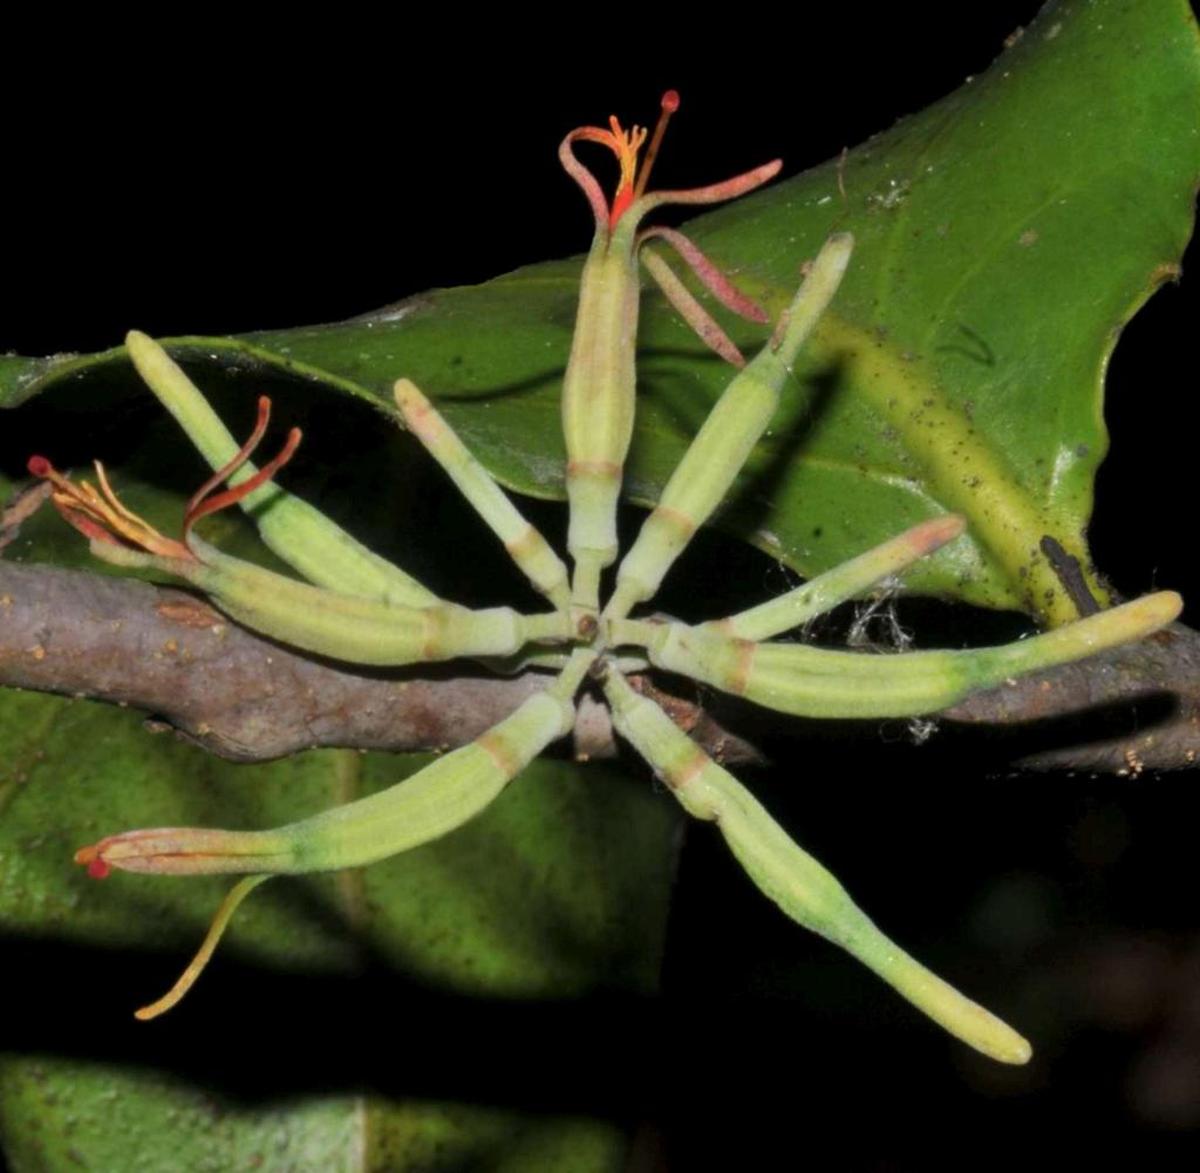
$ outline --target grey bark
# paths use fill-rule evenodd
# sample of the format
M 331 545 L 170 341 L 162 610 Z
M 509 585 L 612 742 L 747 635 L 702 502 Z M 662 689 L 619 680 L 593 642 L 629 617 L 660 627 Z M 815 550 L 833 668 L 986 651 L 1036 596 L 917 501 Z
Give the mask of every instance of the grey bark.
M 236 625 L 193 594 L 133 580 L 45 566 L 0 562 L 0 685 L 92 698 L 139 708 L 212 752 L 233 760 L 258 761 L 321 745 L 404 751 L 450 749 L 475 739 L 552 678 L 531 670 L 508 678 L 463 671 L 462 665 L 376 672 L 312 658 L 266 640 Z M 644 681 L 683 727 L 721 761 L 746 762 L 760 759 L 754 747 L 721 727 L 696 701 L 663 693 Z M 573 748 L 579 758 L 613 756 L 617 750 L 607 710 L 598 703 L 581 704 Z
M 542 672 L 500 678 L 459 665 L 376 672 L 309 658 L 241 629 L 190 593 L 117 577 L 0 561 L 0 685 L 87 697 L 139 708 L 217 755 L 236 760 L 261 761 L 319 745 L 394 750 L 447 750 L 472 740 L 549 680 Z M 971 698 L 941 715 L 949 721 L 1001 730 L 1012 739 L 1010 758 L 1036 768 L 1066 768 L 1136 775 L 1147 769 L 1183 768 L 1195 762 L 1200 745 L 1200 635 L 1180 624 L 1141 643 L 1020 680 Z M 645 677 L 638 686 L 653 693 L 675 720 L 718 759 L 736 764 L 763 760 L 753 744 L 729 731 L 698 698 L 672 694 Z M 590 697 L 580 704 L 574 749 L 579 758 L 612 756 L 617 750 L 606 708 Z M 1038 747 L 1038 730 L 1078 719 L 1080 735 Z M 812 733 L 811 723 L 769 722 L 773 736 L 794 728 Z

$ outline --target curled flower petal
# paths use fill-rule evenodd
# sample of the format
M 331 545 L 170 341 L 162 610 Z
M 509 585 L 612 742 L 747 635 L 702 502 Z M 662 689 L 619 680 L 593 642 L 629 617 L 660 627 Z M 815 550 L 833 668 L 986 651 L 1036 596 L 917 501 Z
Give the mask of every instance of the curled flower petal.
M 92 542 L 124 551 L 138 551 L 177 562 L 194 563 L 199 560 L 188 544 L 189 534 L 196 521 L 245 498 L 268 481 L 293 457 L 303 435 L 298 427 L 292 429 L 280 453 L 245 481 L 218 494 L 213 490 L 248 461 L 264 435 L 270 414 L 270 400 L 264 396 L 259 400 L 258 419 L 250 437 L 233 458 L 205 482 L 186 504 L 181 540 L 168 538 L 130 509 L 116 496 L 101 462 L 94 462 L 99 489 L 87 481 L 75 482 L 57 470 L 44 455 L 31 456 L 26 464 L 30 473 L 53 484 L 52 501 L 64 519 Z
M 606 220 L 608 229 L 613 227 L 633 201 L 638 153 L 646 138 L 646 131 L 637 125 L 625 132 L 614 115 L 610 120 L 610 129 L 591 127 L 578 128 L 567 135 L 560 147 L 560 159 L 568 171 L 583 188 L 597 215 L 598 223 Z M 605 146 L 616 156 L 620 170 L 620 177 L 611 208 L 603 198 L 598 184 L 588 169 L 578 162 L 570 148 L 571 144 L 578 141 L 589 141 Z
M 247 441 L 241 446 L 230 460 L 216 470 L 196 491 L 188 501 L 185 507 L 184 522 L 184 532 L 190 529 L 194 512 L 206 498 L 249 460 L 264 436 L 270 418 L 271 400 L 266 396 L 261 396 L 258 401 L 256 423 Z
M 563 167 L 584 193 L 595 217 L 597 235 L 607 231 L 610 213 L 608 202 L 599 183 L 589 169 L 576 158 L 571 148 L 573 143 L 584 137 L 579 131 L 572 131 L 561 142 L 558 153 L 560 162 Z
M 773 179 L 782 168 L 782 160 L 776 159 L 725 181 L 699 188 L 653 192 L 644 196 L 636 202 L 638 218 L 659 207 L 669 205 L 704 205 L 718 203 L 737 198 L 752 191 Z
M 655 239 L 664 240 L 681 256 L 698 278 L 720 303 L 733 312 L 746 319 L 761 324 L 769 321 L 769 315 L 758 303 L 741 292 L 701 250 L 680 231 L 663 227 L 652 227 L 641 232 L 638 238 L 639 244 Z
M 688 290 L 665 261 L 653 251 L 647 250 L 642 255 L 643 264 L 663 293 L 701 340 L 728 363 L 739 368 L 745 365 L 744 356 L 729 336 Z

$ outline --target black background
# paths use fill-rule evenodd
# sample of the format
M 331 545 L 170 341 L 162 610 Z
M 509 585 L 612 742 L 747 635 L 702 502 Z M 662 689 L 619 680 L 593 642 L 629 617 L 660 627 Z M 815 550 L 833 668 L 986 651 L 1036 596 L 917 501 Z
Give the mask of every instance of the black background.
M 581 251 L 591 234 L 587 209 L 554 160 L 564 130 L 608 116 L 651 119 L 665 87 L 684 95 L 657 180 L 666 187 L 710 181 L 786 151 L 787 174 L 813 166 L 940 97 L 986 66 L 1039 5 L 1011 0 L 946 17 L 931 6 L 857 6 L 829 15 L 730 11 L 704 21 L 677 11 L 640 19 L 619 9 L 581 13 L 589 32 L 511 13 L 456 14 L 434 35 L 397 13 L 382 25 L 331 21 L 251 36 L 235 25 L 72 30 L 72 40 L 32 37 L 10 89 L 0 349 L 34 354 L 107 348 L 133 325 L 152 334 L 218 334 L 342 319 L 433 286 L 475 282 L 527 262 Z M 710 834 L 693 835 L 684 856 L 661 1004 L 597 1007 L 562 1024 L 487 1040 L 523 1054 L 507 1075 L 493 1055 L 471 1079 L 452 1064 L 397 1081 L 392 1065 L 317 1031 L 328 1054 L 285 1086 L 363 1081 L 386 1089 L 617 1115 L 648 1122 L 646 1148 L 677 1170 L 774 1166 L 881 1170 L 990 1167 L 1013 1160 L 1136 1158 L 1142 1168 L 1184 1168 L 1200 1129 L 1200 940 L 1195 902 L 1195 775 L 1122 779 L 1013 775 L 986 745 L 942 737 L 917 750 L 902 727 L 872 730 L 857 741 L 779 746 L 780 769 L 758 780 L 765 801 L 901 941 L 1035 1036 L 1038 1058 L 1024 1071 L 999 1070 L 944 1039 L 851 962 L 796 929 L 756 895 Z M 1197 296 L 1189 278 L 1160 292 L 1127 329 L 1111 365 L 1106 413 L 1114 443 L 1101 473 L 1092 543 L 1099 564 L 1126 595 L 1165 585 L 1199 596 L 1194 555 L 1190 350 Z M 275 996 L 265 978 L 240 999 Z M 220 1084 L 216 1058 L 196 1070 Z M 257 1029 L 244 1011 L 229 1030 Z M 379 1002 L 396 1004 L 380 978 Z

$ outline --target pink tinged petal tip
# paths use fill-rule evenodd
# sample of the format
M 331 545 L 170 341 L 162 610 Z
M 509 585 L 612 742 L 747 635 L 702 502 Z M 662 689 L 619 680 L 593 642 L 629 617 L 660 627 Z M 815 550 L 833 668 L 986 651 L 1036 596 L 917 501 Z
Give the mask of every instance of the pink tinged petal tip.
M 720 183 L 692 189 L 653 192 L 643 198 L 641 209 L 643 213 L 664 205 L 700 205 L 717 203 L 737 198 L 752 191 L 773 179 L 782 168 L 782 160 L 777 159 Z
M 769 321 L 768 313 L 752 299 L 740 292 L 712 261 L 680 231 L 671 228 L 653 227 L 639 234 L 639 243 L 652 239 L 661 239 L 670 245 L 690 267 L 697 277 L 722 305 L 748 320 L 763 324 Z
M 721 327 L 683 284 L 663 259 L 653 252 L 647 251 L 642 258 L 645 267 L 674 308 L 703 342 L 718 355 L 733 366 L 740 368 L 745 365 L 745 359 L 738 348 Z
M 276 856 L 259 852 L 262 844 L 256 833 L 200 828 L 168 828 L 131 829 L 77 850 L 74 858 L 77 864 L 84 865 L 93 878 L 103 878 L 114 868 L 128 872 L 181 875 L 245 873 L 263 871 Z
M 936 550 L 964 533 L 967 527 L 966 519 L 962 515 L 952 514 L 945 514 L 919 524 L 908 531 L 906 537 L 913 549 L 923 554 Z

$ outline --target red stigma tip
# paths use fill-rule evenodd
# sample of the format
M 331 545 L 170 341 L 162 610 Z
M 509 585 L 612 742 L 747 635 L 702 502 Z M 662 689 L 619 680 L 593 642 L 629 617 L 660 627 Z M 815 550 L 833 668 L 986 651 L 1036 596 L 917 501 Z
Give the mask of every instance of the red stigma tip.
M 32 455 L 27 462 L 27 469 L 31 475 L 43 478 L 47 476 L 51 470 L 51 465 L 48 459 L 43 456 L 37 455 Z
M 89 861 L 87 865 L 87 874 L 92 878 L 98 880 L 105 879 L 110 873 L 111 869 L 109 864 L 103 859 L 98 856 Z
M 672 89 L 664 93 L 661 100 L 661 108 L 668 113 L 673 113 L 678 110 L 680 103 L 680 96 L 676 90 Z

